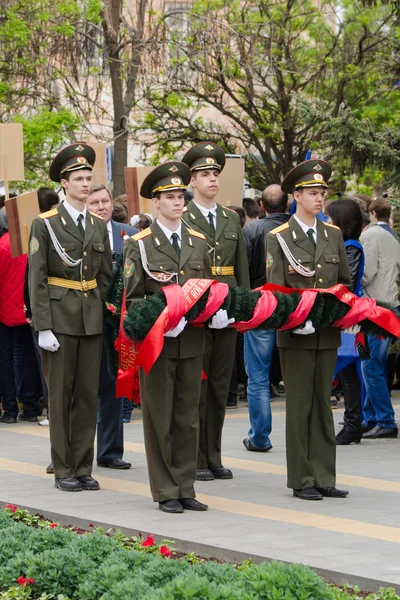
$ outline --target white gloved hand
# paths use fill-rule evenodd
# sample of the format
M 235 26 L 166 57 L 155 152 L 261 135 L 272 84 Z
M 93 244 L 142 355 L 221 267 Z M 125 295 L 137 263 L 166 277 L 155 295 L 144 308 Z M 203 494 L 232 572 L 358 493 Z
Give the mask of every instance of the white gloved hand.
M 164 334 L 165 337 L 170 337 L 174 338 L 178 336 L 184 329 L 187 323 L 187 320 L 183 317 L 182 317 L 177 326 L 166 332 Z
M 57 339 L 51 330 L 39 331 L 38 342 L 39 347 L 50 352 L 54 352 L 59 349 L 60 345 Z
M 315 329 L 313 325 L 311 320 L 307 320 L 304 326 L 302 327 L 297 328 L 293 330 L 293 333 L 300 335 L 309 335 L 315 333 Z
M 349 328 L 343 330 L 344 333 L 355 334 L 359 333 L 361 330 L 361 325 L 357 324 Z
M 228 316 L 227 311 L 223 309 L 219 309 L 215 314 L 212 319 L 211 323 L 209 325 L 210 328 L 217 329 L 221 329 L 225 328 L 230 324 L 234 322 L 236 320 L 233 318 L 229 319 Z

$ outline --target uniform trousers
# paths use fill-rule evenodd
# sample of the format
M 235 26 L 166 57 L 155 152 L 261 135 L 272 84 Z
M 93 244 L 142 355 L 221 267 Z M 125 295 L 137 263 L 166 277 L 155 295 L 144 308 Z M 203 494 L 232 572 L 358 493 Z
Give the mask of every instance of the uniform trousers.
M 96 429 L 99 377 L 102 347 L 102 335 L 77 336 L 55 333 L 60 345 L 59 349 L 55 352 L 44 351 L 44 369 L 49 391 L 49 407 L 51 456 L 56 478 L 63 478 L 86 475 L 91 475 L 94 452 L 94 441 Z
M 316 350 L 289 348 L 279 348 L 286 393 L 286 445 L 288 478 L 287 487 L 295 489 L 303 489 L 307 487 L 334 487 L 336 478 L 336 445 L 333 419 L 330 401 L 333 377 L 337 355 L 337 349 Z
M 221 466 L 221 449 L 222 431 L 225 417 L 226 407 L 236 349 L 236 341 L 237 333 L 235 329 L 224 328 L 220 330 L 205 328 L 205 350 L 203 358 L 203 369 L 207 377 L 202 382 L 200 405 L 200 433 L 198 463 L 198 468 L 214 467 Z
M 196 461 L 198 449 L 199 425 L 199 403 L 201 386 L 202 356 L 187 358 L 168 358 L 161 354 L 147 375 L 140 369 L 140 385 L 145 445 L 150 484 L 153 500 L 159 502 L 174 499 L 195 497 L 194 485 L 196 473 Z

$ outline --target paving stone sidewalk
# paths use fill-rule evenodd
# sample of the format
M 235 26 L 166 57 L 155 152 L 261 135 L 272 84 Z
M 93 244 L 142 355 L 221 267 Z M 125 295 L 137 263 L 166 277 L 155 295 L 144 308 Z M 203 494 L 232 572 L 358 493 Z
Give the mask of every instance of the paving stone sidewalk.
M 223 439 L 224 465 L 234 470 L 234 479 L 226 481 L 199 482 L 196 487 L 198 498 L 210 505 L 207 513 L 186 512 L 182 515 L 166 515 L 151 501 L 147 477 L 140 411 L 134 411 L 134 420 L 125 426 L 126 459 L 132 462 L 132 470 L 120 471 L 94 467 L 94 476 L 100 480 L 101 492 L 68 494 L 55 489 L 52 478 L 44 473 L 49 460 L 48 428 L 22 422 L 14 425 L 0 425 L 0 503 L 13 503 L 58 519 L 63 523 L 85 526 L 91 523 L 123 529 L 131 533 L 154 533 L 159 539 L 166 538 L 176 540 L 176 549 L 237 561 L 253 555 L 254 560 L 273 559 L 298 562 L 309 565 L 334 582 L 358 584 L 363 589 L 374 591 L 382 584 L 400 589 L 400 439 L 363 441 L 360 445 L 339 447 L 337 459 L 338 486 L 350 490 L 348 499 L 326 499 L 322 502 L 307 502 L 295 499 L 286 487 L 285 449 L 284 440 L 285 412 L 284 400 L 273 402 L 273 450 L 266 454 L 247 452 L 242 443 L 249 426 L 246 404 L 240 403 L 240 409 L 228 411 Z M 341 401 L 334 414 L 337 430 L 344 414 Z M 394 407 L 400 412 L 400 393 L 393 392 Z

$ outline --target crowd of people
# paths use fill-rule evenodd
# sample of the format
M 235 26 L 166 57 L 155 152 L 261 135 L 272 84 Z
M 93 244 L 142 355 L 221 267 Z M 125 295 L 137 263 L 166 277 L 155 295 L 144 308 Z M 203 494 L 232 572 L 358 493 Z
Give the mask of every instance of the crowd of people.
M 311 319 L 289 331 L 254 329 L 238 334 L 226 309 L 220 309 L 199 328 L 182 319 L 167 323 L 163 349 L 149 372 L 135 369 L 133 401 L 117 396 L 117 375 L 109 366 L 109 341 L 104 333 L 105 304 L 111 283 L 120 272 L 125 288 L 127 310 L 172 283 L 185 284 L 189 280 L 216 281 L 255 290 L 268 283 L 294 289 L 327 288 L 342 283 L 355 295 L 398 305 L 399 240 L 395 230 L 396 213 L 387 199 L 356 195 L 332 200 L 328 194 L 332 168 L 325 160 L 308 160 L 294 167 L 279 185 L 269 185 L 258 199 L 245 198 L 241 207 L 218 204 L 219 183 L 225 164 L 225 154 L 214 142 L 203 142 L 190 149 L 180 161 L 170 161 L 154 168 L 141 185 L 140 195 L 153 203 L 157 219 L 148 214 L 129 215 L 126 195 L 114 199 L 106 186 L 91 183 L 96 154 L 88 144 L 74 144 L 63 149 L 52 161 L 49 178 L 63 187 L 64 201 L 50 188 L 38 189 L 40 215 L 32 222 L 28 254 L 13 258 L 5 208 L 0 208 L 0 367 L 1 423 L 33 422 L 50 427 L 51 460 L 46 472 L 54 474 L 56 488 L 70 492 L 101 489 L 92 475 L 96 429 L 98 467 L 128 470 L 132 465 L 124 460 L 123 423 L 131 420 L 132 407 L 141 405 L 149 479 L 153 499 L 164 512 L 204 511 L 209 507 L 195 499 L 195 481 L 233 478 L 233 472 L 222 464 L 221 443 L 226 408 L 237 408 L 239 396 L 247 399 L 251 428 L 242 443 L 248 452 L 271 452 L 272 419 L 271 402 L 276 394 L 286 393 L 286 451 L 289 487 L 295 497 L 306 500 L 347 497 L 348 491 L 336 489 L 336 446 L 359 442 L 363 439 L 395 438 L 399 435 L 390 394 L 396 372 L 396 351 L 387 362 L 392 340 L 369 335 L 356 345 L 359 328 L 343 331 L 332 328 L 316 330 Z M 345 407 L 342 429 L 335 435 L 332 411 L 342 393 Z

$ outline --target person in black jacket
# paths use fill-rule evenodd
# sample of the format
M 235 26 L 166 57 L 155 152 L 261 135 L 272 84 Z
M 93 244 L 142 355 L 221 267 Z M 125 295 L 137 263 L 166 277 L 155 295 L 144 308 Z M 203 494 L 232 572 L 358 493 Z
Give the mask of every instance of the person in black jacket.
M 362 295 L 362 288 L 361 283 L 364 267 L 364 254 L 358 239 L 361 234 L 363 223 L 362 211 L 356 202 L 351 199 L 336 200 L 328 206 L 327 211 L 332 223 L 341 229 L 346 248 L 351 280 L 351 286 L 350 291 L 358 296 Z M 357 369 L 357 361 L 353 361 L 341 370 L 336 376 L 341 383 L 343 391 L 345 408 L 344 419 L 344 426 L 336 437 L 336 445 L 348 445 L 352 443 L 359 443 L 363 432 L 362 423 L 361 384 Z
M 276 334 L 275 330 L 249 330 L 244 337 L 244 354 L 245 366 L 248 377 L 247 393 L 250 421 L 249 436 L 242 441 L 248 451 L 268 452 L 272 447 L 269 437 L 272 425 L 270 402 L 270 367 L 275 345 Z M 243 230 L 249 265 L 251 289 L 259 287 L 266 283 L 266 261 L 265 240 L 267 233 L 288 221 L 290 216 L 288 212 L 288 195 L 282 192 L 279 185 L 269 185 L 262 194 L 262 203 L 266 213 L 266 218 L 250 222 Z

